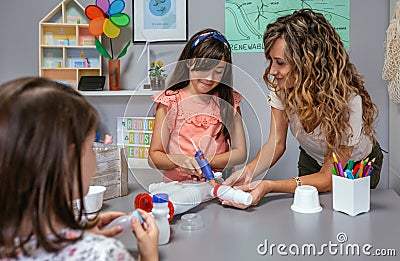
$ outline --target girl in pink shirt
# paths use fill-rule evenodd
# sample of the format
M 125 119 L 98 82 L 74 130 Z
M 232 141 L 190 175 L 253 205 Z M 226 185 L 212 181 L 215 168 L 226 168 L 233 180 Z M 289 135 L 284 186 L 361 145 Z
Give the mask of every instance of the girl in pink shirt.
M 197 33 L 188 41 L 179 58 L 171 79 L 168 89 L 152 97 L 157 104 L 157 110 L 155 118 L 154 130 L 149 151 L 149 165 L 164 171 L 164 181 L 179 181 L 195 179 L 202 179 L 203 175 L 199 166 L 194 157 L 196 151 L 191 141 L 191 138 L 199 149 L 203 151 L 210 164 L 211 168 L 215 171 L 227 170 L 245 161 L 247 152 L 245 139 L 239 105 L 242 98 L 241 94 L 232 90 L 232 62 L 230 46 L 225 37 L 216 30 L 206 29 Z

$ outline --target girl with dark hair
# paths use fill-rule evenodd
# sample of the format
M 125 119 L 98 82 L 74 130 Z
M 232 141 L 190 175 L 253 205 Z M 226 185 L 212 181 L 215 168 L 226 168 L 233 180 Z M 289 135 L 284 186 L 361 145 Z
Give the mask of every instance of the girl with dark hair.
M 242 97 L 238 92 L 233 91 L 232 84 L 232 62 L 230 45 L 224 36 L 218 31 L 211 29 L 205 29 L 193 35 L 184 48 L 179 58 L 169 84 L 169 88 L 152 98 L 157 104 L 157 109 L 153 134 L 149 151 L 149 165 L 164 171 L 164 180 L 169 181 L 179 181 L 204 178 L 201 170 L 194 157 L 196 152 L 191 140 L 203 151 L 211 166 L 214 171 L 226 170 L 229 172 L 233 166 L 243 163 L 246 157 L 247 151 L 239 105 Z
M 134 260 L 122 243 L 115 239 L 106 237 L 115 235 L 121 232 L 122 228 L 117 226 L 109 229 L 99 230 L 124 213 L 118 212 L 101 213 L 93 220 L 87 222 L 88 218 L 84 212 L 84 196 L 88 191 L 93 176 L 97 169 L 96 157 L 92 146 L 99 120 L 96 110 L 76 91 L 64 85 L 42 78 L 27 77 L 4 83 L 0 88 L 0 260 L 15 260 Z M 158 230 L 153 218 L 146 211 L 138 210 L 146 224 L 142 226 L 136 218 L 132 219 L 132 229 L 137 237 L 140 260 L 158 260 Z M 78 198 L 83 206 L 78 211 L 74 206 Z

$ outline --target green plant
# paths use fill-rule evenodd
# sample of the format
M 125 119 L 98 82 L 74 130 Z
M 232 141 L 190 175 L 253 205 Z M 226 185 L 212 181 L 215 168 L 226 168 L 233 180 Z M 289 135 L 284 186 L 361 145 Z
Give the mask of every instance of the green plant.
M 160 61 L 154 62 L 155 61 L 151 62 L 149 72 L 149 76 L 158 77 L 165 77 L 168 75 L 164 73 L 165 71 L 165 69 L 163 67 L 163 62 Z

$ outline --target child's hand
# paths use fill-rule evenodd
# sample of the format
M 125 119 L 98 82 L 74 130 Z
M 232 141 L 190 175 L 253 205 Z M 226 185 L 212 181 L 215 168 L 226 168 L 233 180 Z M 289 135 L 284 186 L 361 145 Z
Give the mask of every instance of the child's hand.
M 202 172 L 195 158 L 187 155 L 179 154 L 169 154 L 168 156 L 171 161 L 179 168 L 182 173 L 187 174 L 191 176 L 196 176 L 200 178 L 203 177 Z
M 150 214 L 145 211 L 141 209 L 136 209 L 139 213 L 144 221 L 142 226 L 137 218 L 132 218 L 131 223 L 132 229 L 137 239 L 137 243 L 139 255 L 139 261 L 143 261 L 158 260 L 158 241 L 159 231 L 154 219 Z
M 251 181 L 253 177 L 253 172 L 249 167 L 245 166 L 245 167 L 236 171 L 222 183 L 225 185 L 232 186 L 234 185 L 239 186 L 237 185 L 249 184 Z
M 112 227 L 108 229 L 104 230 L 100 230 L 107 225 L 115 219 L 126 214 L 122 212 L 107 212 L 105 213 L 101 213 L 93 220 L 88 221 L 91 222 L 97 222 L 97 224 L 95 227 L 85 230 L 93 233 L 103 235 L 108 237 L 112 237 L 122 232 L 122 227 L 118 226 Z
M 189 175 L 198 177 L 199 179 L 203 177 L 202 171 L 194 157 L 186 157 L 184 161 L 181 163 L 180 167 L 179 167 L 182 172 Z

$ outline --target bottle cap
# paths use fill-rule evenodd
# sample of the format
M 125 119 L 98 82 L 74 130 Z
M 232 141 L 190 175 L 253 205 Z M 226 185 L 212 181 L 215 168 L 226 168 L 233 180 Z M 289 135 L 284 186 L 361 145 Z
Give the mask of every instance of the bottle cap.
M 135 209 L 139 208 L 142 209 L 147 212 L 151 212 L 151 211 L 153 207 L 152 198 L 149 194 L 145 193 L 139 193 L 135 198 L 134 203 L 134 207 Z
M 222 178 L 222 172 L 215 172 L 214 174 L 214 178 L 217 179 Z
M 143 220 L 141 216 L 137 210 L 134 210 L 131 215 L 131 218 L 135 217 L 139 220 L 140 224 L 143 224 Z
M 168 202 L 168 194 L 164 193 L 156 193 L 158 194 L 154 194 L 152 199 L 153 201 L 153 203 L 164 203 Z

